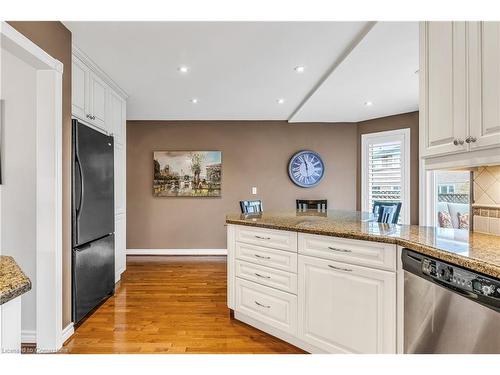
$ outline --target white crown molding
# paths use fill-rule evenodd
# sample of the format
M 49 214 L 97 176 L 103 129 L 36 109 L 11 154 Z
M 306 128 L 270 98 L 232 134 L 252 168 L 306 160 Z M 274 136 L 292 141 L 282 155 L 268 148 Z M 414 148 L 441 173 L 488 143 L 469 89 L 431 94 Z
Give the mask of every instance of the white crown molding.
M 127 99 L 129 95 L 98 66 L 93 60 L 74 44 L 72 44 L 72 52 L 74 56 L 81 60 L 105 82 L 125 100 Z
M 126 249 L 126 255 L 227 255 L 227 249 Z

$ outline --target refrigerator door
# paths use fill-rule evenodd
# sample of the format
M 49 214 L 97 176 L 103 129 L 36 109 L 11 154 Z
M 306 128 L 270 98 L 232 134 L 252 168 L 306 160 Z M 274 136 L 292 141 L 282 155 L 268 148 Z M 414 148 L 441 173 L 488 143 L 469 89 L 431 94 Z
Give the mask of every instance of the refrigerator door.
M 73 246 L 75 247 L 97 239 L 114 232 L 114 155 L 113 138 L 97 131 L 73 119 Z
M 73 249 L 72 259 L 73 267 L 73 320 L 76 324 L 91 311 L 96 306 L 114 292 L 114 235 L 110 235 L 95 241 L 91 242 L 78 248 Z

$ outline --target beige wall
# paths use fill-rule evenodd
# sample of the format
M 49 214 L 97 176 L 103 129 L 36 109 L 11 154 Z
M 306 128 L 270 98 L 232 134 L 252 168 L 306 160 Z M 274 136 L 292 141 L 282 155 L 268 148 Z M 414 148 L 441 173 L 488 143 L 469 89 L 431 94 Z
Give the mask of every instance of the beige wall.
M 411 159 L 410 163 L 411 168 L 410 179 L 411 201 L 411 224 L 418 224 L 419 216 L 419 132 L 418 128 L 419 122 L 418 111 L 409 113 L 385 117 L 366 121 L 358 123 L 357 152 L 358 165 L 357 172 L 357 179 L 356 189 L 358 198 L 356 207 L 359 211 L 361 208 L 361 135 L 371 133 L 406 128 L 410 128 L 410 139 L 411 143 L 410 147 Z
M 71 69 L 72 34 L 61 22 L 49 21 L 10 21 L 8 23 L 36 44 L 54 58 L 64 64 L 63 81 L 63 101 L 62 105 L 63 133 L 63 203 L 62 207 L 63 213 L 62 217 L 63 221 L 63 328 L 71 322 Z
M 290 124 L 286 122 L 179 122 L 127 121 L 127 249 L 154 248 L 226 248 L 225 227 L 225 214 L 239 211 L 239 201 L 245 199 L 262 199 L 266 210 L 295 209 L 295 198 L 328 199 L 329 208 L 355 209 L 356 203 L 357 131 L 356 124 Z M 222 198 L 156 198 L 152 196 L 153 150 L 222 150 Z M 306 189 L 295 186 L 288 177 L 287 170 L 288 161 L 292 154 L 301 149 L 311 149 L 320 153 L 326 165 L 325 177 L 317 187 Z M 256 196 L 251 195 L 251 186 L 256 186 L 259 192 Z

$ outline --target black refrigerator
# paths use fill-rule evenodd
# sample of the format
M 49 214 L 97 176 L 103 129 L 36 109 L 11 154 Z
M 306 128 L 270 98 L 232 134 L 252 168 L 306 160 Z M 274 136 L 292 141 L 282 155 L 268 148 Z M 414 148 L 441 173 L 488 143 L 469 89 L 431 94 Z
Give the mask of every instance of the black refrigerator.
M 114 158 L 113 137 L 101 133 L 74 119 L 72 123 L 72 135 L 73 139 L 72 150 L 73 161 L 72 168 L 72 304 L 72 315 L 74 323 L 78 323 L 93 309 L 108 297 L 114 293 L 115 256 L 114 251 Z

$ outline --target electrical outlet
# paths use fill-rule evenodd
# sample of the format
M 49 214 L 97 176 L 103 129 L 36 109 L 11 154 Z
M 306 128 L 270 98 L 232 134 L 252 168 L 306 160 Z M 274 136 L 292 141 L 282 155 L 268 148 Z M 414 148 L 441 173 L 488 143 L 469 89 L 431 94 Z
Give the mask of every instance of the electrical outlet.
M 252 194 L 255 195 L 257 194 L 257 187 L 252 187 Z

